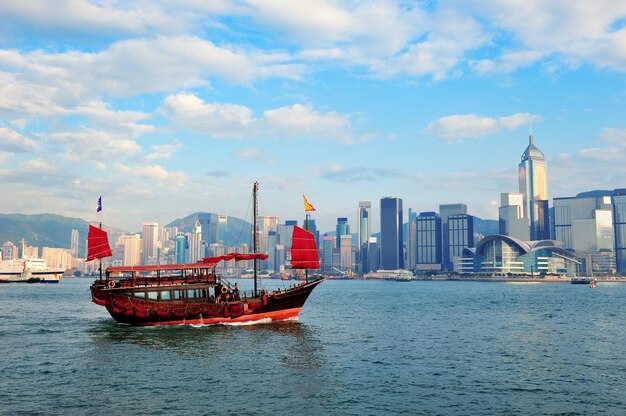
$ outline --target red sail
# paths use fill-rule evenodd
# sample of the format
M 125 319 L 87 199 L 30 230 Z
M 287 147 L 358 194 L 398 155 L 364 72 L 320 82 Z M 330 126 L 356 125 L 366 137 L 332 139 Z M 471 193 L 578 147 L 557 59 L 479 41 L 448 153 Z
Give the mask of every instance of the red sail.
M 320 263 L 318 251 L 316 245 L 314 236 L 312 233 L 297 226 L 294 226 L 292 237 L 291 258 L 291 264 L 293 269 L 320 269 Z
M 90 261 L 96 259 L 113 256 L 108 242 L 107 233 L 99 228 L 89 225 L 88 240 L 88 253 L 86 261 Z

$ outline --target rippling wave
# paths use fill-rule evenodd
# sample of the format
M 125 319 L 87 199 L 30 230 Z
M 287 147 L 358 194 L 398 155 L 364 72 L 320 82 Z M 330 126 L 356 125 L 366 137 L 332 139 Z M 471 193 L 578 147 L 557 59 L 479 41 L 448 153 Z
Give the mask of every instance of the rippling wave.
M 0 414 L 46 415 L 53 414 L 117 415 L 236 414 L 377 415 L 381 414 L 440 415 L 623 415 L 626 404 L 624 385 L 626 362 L 622 348 L 626 341 L 624 326 L 626 284 L 600 285 L 595 289 L 556 283 L 513 285 L 499 283 L 328 281 L 314 291 L 297 321 L 256 325 L 212 325 L 134 328 L 115 323 L 102 308 L 90 303 L 87 279 L 66 279 L 59 285 L 0 285 L 1 396 Z

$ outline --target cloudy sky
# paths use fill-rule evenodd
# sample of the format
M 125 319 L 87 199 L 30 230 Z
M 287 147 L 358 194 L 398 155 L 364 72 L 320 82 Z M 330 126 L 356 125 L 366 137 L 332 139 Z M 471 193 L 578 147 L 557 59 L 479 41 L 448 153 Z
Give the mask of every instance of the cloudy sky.
M 248 218 L 252 182 L 261 182 L 260 214 L 300 220 L 303 216 L 302 193 L 318 208 L 314 215 L 323 231 L 333 229 L 338 216 L 347 216 L 354 225 L 358 201 L 371 199 L 376 219 L 381 196 L 402 197 L 405 209 L 438 210 L 438 204 L 464 202 L 475 216 L 496 219 L 500 192 L 517 191 L 517 165 L 527 143 L 531 119 L 535 142 L 548 159 L 550 197 L 571 196 L 586 190 L 626 187 L 626 2 L 577 0 L 339 1 L 307 0 L 167 1 L 63 0 L 53 1 L 0 1 L 0 213 L 54 213 L 94 220 L 97 197 L 103 195 L 105 223 L 131 231 L 140 230 L 143 220 L 164 223 L 200 210 Z

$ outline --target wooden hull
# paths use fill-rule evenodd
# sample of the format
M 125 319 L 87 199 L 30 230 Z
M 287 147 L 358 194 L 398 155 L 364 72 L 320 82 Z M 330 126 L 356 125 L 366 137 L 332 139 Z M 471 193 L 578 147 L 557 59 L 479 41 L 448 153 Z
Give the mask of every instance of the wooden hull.
M 135 326 L 202 324 L 208 325 L 217 324 L 240 324 L 287 320 L 296 318 L 311 292 L 324 279 L 318 279 L 307 284 L 303 284 L 286 290 L 271 292 L 252 298 L 222 301 L 213 301 L 208 298 L 176 300 L 152 300 L 136 296 L 140 294 L 158 290 L 163 292 L 193 290 L 199 293 L 211 286 L 201 284 L 164 286 L 144 288 L 138 287 L 118 287 L 110 288 L 95 284 L 91 286 L 92 301 L 105 307 L 113 318 L 118 322 Z

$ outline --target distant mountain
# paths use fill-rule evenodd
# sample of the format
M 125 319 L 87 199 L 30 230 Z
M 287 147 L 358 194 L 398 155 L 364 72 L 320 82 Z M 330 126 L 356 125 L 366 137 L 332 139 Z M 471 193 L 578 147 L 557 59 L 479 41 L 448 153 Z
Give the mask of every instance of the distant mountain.
M 474 217 L 474 232 L 482 234 L 484 236 L 499 234 L 499 220 L 482 219 L 478 217 Z
M 49 214 L 24 215 L 20 214 L 0 214 L 0 244 L 10 241 L 19 246 L 19 241 L 23 238 L 29 246 L 42 247 L 70 248 L 71 244 L 71 234 L 73 228 L 79 231 L 79 254 L 84 253 L 88 229 L 88 223 L 81 219 L 64 217 L 59 215 Z
M 251 245 L 252 232 L 252 225 L 248 222 L 236 217 L 231 216 L 227 216 L 226 230 L 225 230 L 223 238 L 223 244 L 226 246 L 237 246 L 244 243 L 250 245 Z M 179 231 L 184 233 L 191 232 L 196 222 L 200 218 L 207 218 L 211 217 L 216 220 L 217 214 L 211 213 L 199 212 L 190 215 L 181 219 L 177 219 L 166 225 L 166 227 L 178 227 Z

